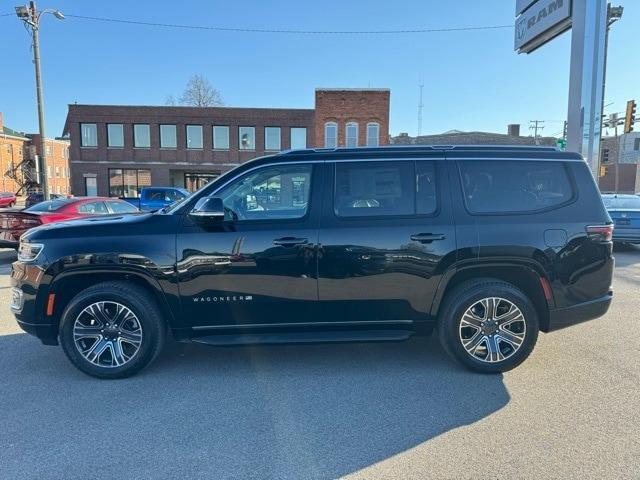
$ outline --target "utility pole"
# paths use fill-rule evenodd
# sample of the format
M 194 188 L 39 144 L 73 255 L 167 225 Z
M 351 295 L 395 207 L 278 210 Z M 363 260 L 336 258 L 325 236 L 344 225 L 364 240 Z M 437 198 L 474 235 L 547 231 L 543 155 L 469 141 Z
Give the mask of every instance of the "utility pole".
M 23 21 L 27 27 L 31 29 L 33 45 L 33 60 L 35 67 L 35 73 L 37 105 L 40 141 L 40 159 L 41 183 L 43 191 L 43 197 L 46 201 L 50 198 L 49 194 L 47 160 L 46 153 L 46 140 L 45 131 L 44 108 L 40 60 L 39 37 L 40 17 L 46 13 L 52 13 L 57 19 L 64 20 L 64 15 L 57 10 L 47 9 L 37 12 L 35 1 L 31 1 L 29 7 L 23 6 L 15 7 L 16 13 L 19 19 Z
M 544 120 L 530 120 L 530 125 L 529 129 L 534 131 L 534 140 L 536 145 L 540 145 L 539 144 L 538 130 L 542 131 L 544 128 Z
M 422 131 L 423 109 L 423 89 L 424 85 L 422 79 L 420 79 L 419 89 L 419 93 L 418 116 L 418 130 L 417 137 L 421 136 Z
M 602 116 L 604 113 L 604 107 L 606 83 L 607 64 L 608 56 L 609 33 L 612 24 L 621 19 L 624 9 L 622 6 L 612 7 L 611 3 L 607 3 L 607 21 L 605 34 L 604 53 L 603 78 L 602 91 Z M 617 126 L 616 128 L 616 137 L 617 135 Z M 600 136 L 602 137 L 602 131 Z

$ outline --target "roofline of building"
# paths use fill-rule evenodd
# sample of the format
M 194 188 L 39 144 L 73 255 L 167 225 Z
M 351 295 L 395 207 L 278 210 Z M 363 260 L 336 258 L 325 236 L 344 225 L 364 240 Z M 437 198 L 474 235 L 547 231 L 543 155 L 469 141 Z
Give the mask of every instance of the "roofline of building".
M 209 109 L 232 110 L 265 110 L 288 111 L 306 111 L 311 112 L 316 109 L 310 108 L 299 108 L 277 107 L 246 107 L 224 106 L 215 106 L 203 107 L 180 105 L 132 105 L 110 104 L 80 104 L 74 103 L 72 104 L 68 104 L 69 107 L 96 107 L 119 108 L 125 108 L 136 109 L 143 108 L 166 109 L 180 108 L 183 109 L 200 109 L 205 110 Z
M 317 92 L 321 91 L 338 92 L 344 91 L 361 92 L 390 92 L 390 88 L 316 88 L 315 91 Z
M 21 140 L 25 140 L 29 141 L 30 139 L 29 137 L 17 135 L 8 134 L 0 131 L 0 136 L 3 137 L 7 138 L 7 137 Z

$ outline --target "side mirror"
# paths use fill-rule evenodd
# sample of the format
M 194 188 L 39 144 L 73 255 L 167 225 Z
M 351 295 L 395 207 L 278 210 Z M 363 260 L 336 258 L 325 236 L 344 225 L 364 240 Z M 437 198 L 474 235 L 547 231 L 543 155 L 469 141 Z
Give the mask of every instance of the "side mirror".
M 220 222 L 224 220 L 225 212 L 223 201 L 217 197 L 205 197 L 198 200 L 198 201 L 193 209 L 189 214 L 190 218 L 197 223 L 205 223 Z

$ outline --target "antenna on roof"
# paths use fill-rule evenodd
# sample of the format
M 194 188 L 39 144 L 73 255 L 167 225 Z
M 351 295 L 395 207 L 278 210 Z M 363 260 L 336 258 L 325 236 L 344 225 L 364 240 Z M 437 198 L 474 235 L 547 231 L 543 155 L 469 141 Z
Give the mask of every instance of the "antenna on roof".
M 422 126 L 423 104 L 423 88 L 424 86 L 422 76 L 420 76 L 419 83 L 419 92 L 418 115 L 418 126 L 417 137 L 421 136 L 422 130 Z

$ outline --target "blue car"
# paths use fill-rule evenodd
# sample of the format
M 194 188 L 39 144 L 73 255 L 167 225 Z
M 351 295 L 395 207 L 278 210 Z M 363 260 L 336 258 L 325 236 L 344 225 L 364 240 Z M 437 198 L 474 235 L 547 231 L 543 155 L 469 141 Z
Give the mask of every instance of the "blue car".
M 602 195 L 605 206 L 614 222 L 613 242 L 640 244 L 640 196 L 631 194 L 606 194 Z

